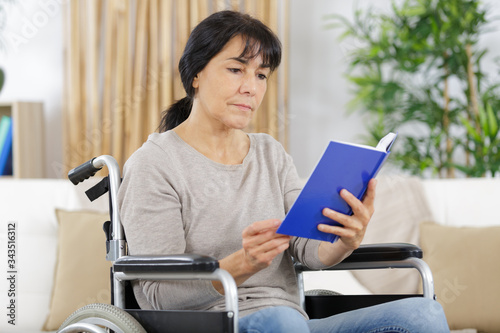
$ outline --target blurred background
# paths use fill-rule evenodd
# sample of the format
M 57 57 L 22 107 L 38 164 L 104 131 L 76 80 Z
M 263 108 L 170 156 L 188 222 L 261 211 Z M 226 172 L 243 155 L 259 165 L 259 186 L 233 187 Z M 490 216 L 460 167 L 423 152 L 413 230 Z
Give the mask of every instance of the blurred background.
M 96 141 L 95 128 L 93 134 L 91 114 L 104 114 L 106 97 L 116 107 L 117 92 L 106 94 L 106 79 L 115 86 L 120 82 L 143 85 L 146 79 L 127 76 L 108 78 L 106 66 L 125 58 L 125 54 L 115 54 L 113 60 L 107 59 L 106 38 L 112 38 L 113 43 L 122 30 L 120 18 L 115 15 L 111 32 L 107 32 L 111 10 L 134 17 L 128 23 L 129 49 L 133 49 L 139 25 L 140 6 L 133 1 L 83 1 L 79 2 L 50 0 L 40 1 L 24 1 L 6 0 L 1 2 L 2 34 L 2 51 L 0 55 L 0 66 L 5 73 L 5 82 L 0 94 L 0 102 L 21 101 L 43 102 L 43 177 L 61 178 L 68 169 L 94 153 L 104 152 L 87 146 Z M 157 6 L 168 6 L 171 13 L 188 10 L 186 29 L 202 18 L 205 12 L 229 8 L 242 9 L 262 18 L 279 34 L 285 45 L 286 59 L 275 79 L 277 83 L 267 94 L 277 96 L 262 108 L 278 111 L 271 125 L 254 123 L 252 130 L 273 131 L 276 138 L 282 142 L 293 157 L 301 176 L 307 178 L 330 139 L 369 144 L 374 139 L 369 137 L 370 123 L 385 122 L 388 130 L 401 127 L 403 133 L 422 125 L 394 125 L 391 119 L 374 120 L 373 115 L 362 111 L 367 104 L 351 108 L 347 105 L 359 94 L 359 86 L 345 78 L 353 61 L 350 53 L 367 45 L 353 35 L 340 40 L 347 26 L 342 19 L 329 17 L 332 13 L 354 23 L 356 10 L 381 16 L 395 13 L 390 0 L 343 1 L 339 0 L 282 0 L 275 1 L 160 1 Z M 481 70 L 498 78 L 498 65 L 494 59 L 500 55 L 498 37 L 500 2 L 492 0 L 480 1 L 480 8 L 485 11 L 487 24 L 482 25 L 473 50 L 489 50 L 481 59 Z M 120 147 L 118 154 L 122 161 L 154 130 L 152 125 L 145 128 L 130 147 Z M 144 119 L 146 113 L 163 110 L 161 86 L 157 92 L 159 103 L 138 106 Z M 166 59 L 174 70 L 180 46 L 170 52 L 172 59 Z M 172 30 L 173 44 L 178 43 L 179 32 L 175 26 L 180 20 L 178 14 Z M 180 98 L 182 93 L 174 81 L 170 99 Z M 137 65 L 130 71 L 136 75 L 151 76 L 151 70 L 137 71 Z M 111 142 L 125 135 L 109 130 Z M 436 170 L 428 170 L 421 174 L 428 177 L 440 176 Z M 106 121 L 101 118 L 99 135 L 105 132 Z M 450 89 L 460 89 L 460 82 L 450 82 Z M 408 168 L 407 172 L 412 173 L 426 162 L 422 162 L 416 167 Z M 83 123 L 87 131 L 76 136 Z M 406 1 L 393 1 L 399 7 L 405 6 Z M 467 133 L 458 129 L 457 134 L 465 139 Z M 75 97 L 75 81 L 79 86 L 79 95 Z M 152 18 L 145 15 L 146 25 L 150 25 Z M 166 20 L 157 17 L 157 27 Z M 358 66 L 357 70 L 361 73 L 366 69 Z M 456 173 L 455 176 L 462 177 L 467 173 Z M 400 139 L 401 148 L 407 143 Z M 116 69 L 110 75 L 119 75 Z M 408 15 L 421 15 L 417 11 Z M 441 176 L 448 176 L 443 170 Z M 79 113 L 75 119 L 76 108 Z

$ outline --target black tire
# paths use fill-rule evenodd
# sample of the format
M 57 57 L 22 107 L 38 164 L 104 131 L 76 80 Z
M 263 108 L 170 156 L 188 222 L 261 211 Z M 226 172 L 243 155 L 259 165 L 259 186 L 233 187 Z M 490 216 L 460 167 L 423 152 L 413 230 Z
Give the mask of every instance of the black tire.
M 339 296 L 343 294 L 334 291 L 321 289 L 314 289 L 312 290 L 306 291 L 305 294 L 307 296 Z
M 90 304 L 77 310 L 66 319 L 60 327 L 58 331 L 70 325 L 83 321 L 87 323 L 92 324 L 111 329 L 118 333 L 147 333 L 137 320 L 131 315 L 125 311 L 115 306 L 107 304 Z

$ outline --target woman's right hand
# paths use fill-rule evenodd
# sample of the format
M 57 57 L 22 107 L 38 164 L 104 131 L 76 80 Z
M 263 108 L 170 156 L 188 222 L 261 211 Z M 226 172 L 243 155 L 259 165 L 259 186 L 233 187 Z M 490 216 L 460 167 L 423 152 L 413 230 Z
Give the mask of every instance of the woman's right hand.
M 240 285 L 254 274 L 269 266 L 274 258 L 288 248 L 291 236 L 277 234 L 276 231 L 281 223 L 281 220 L 272 219 L 268 220 L 258 221 L 253 223 L 243 230 L 242 235 L 242 249 L 224 258 L 219 261 L 219 266 L 230 273 L 233 277 L 237 285 Z M 219 281 L 213 281 L 213 285 L 218 292 L 222 294 L 224 293 L 222 285 Z
M 242 231 L 242 242 L 244 253 L 244 260 L 248 267 L 248 271 L 255 273 L 269 266 L 274 258 L 288 248 L 291 237 L 286 235 L 277 234 L 276 231 L 281 223 L 281 220 L 271 219 L 270 220 L 256 221 Z

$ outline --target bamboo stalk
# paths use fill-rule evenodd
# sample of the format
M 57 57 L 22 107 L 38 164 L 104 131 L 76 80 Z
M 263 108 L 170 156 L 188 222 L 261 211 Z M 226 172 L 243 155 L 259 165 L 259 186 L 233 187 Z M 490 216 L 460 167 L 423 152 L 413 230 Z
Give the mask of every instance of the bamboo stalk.
M 227 8 L 234 11 L 238 11 L 240 10 L 239 1 L 240 0 L 231 0 L 229 1 L 230 3 L 228 7 L 230 8 Z
M 116 41 L 117 59 L 115 75 L 115 97 L 113 105 L 113 124 L 108 128 L 112 129 L 112 154 L 121 166 L 124 162 L 123 150 L 124 142 L 123 138 L 124 134 L 124 119 L 126 100 L 125 101 L 126 89 L 125 78 L 130 71 L 129 62 L 129 53 L 128 49 L 129 45 L 129 0 L 119 0 L 117 3 L 117 36 Z
M 177 67 L 182 54 L 189 35 L 189 2 L 182 0 L 176 0 L 176 16 L 177 22 L 176 26 L 175 49 L 175 66 Z M 177 100 L 182 98 L 186 96 L 186 94 L 181 81 L 179 72 L 176 70 L 174 73 L 174 99 Z
M 188 8 L 189 12 L 189 20 L 190 32 L 197 24 L 200 16 L 199 11 L 198 0 L 189 0 L 189 4 Z
M 147 127 L 145 133 L 148 134 L 153 132 L 158 128 L 159 124 L 159 76 L 160 78 L 158 59 L 158 5 L 157 0 L 149 0 L 149 42 L 148 63 L 147 88 L 147 99 L 148 121 Z
M 256 4 L 255 0 L 244 0 L 244 12 L 247 13 L 252 16 L 255 16 L 256 14 L 257 9 L 256 8 Z
M 268 4 L 268 0 L 256 0 L 256 14 L 255 12 L 256 17 L 260 20 L 265 24 L 269 26 L 269 21 L 268 8 L 269 10 Z
M 261 132 L 268 133 L 269 131 L 268 124 L 267 126 L 268 115 L 270 111 L 269 108 L 269 104 L 270 94 L 266 93 L 261 105 L 260 112 L 257 113 L 256 121 L 256 125 L 255 132 Z M 265 24 L 267 24 L 266 14 L 267 12 L 267 4 L 265 0 L 256 0 L 256 17 L 261 20 Z
M 64 55 L 63 59 L 64 63 L 65 72 L 63 76 L 63 87 L 66 87 L 63 91 L 63 107 L 62 118 L 63 128 L 62 132 L 63 144 L 63 163 L 59 172 L 61 176 L 66 173 L 71 169 L 70 158 L 71 145 L 70 132 L 71 134 L 70 128 L 71 104 L 72 96 L 70 87 L 72 82 L 71 67 L 72 60 L 71 57 L 72 53 L 71 36 L 72 27 L 70 17 L 71 19 L 71 8 L 70 3 L 65 3 L 62 8 L 64 14 L 63 17 L 63 35 L 65 47 Z
M 80 11 L 79 30 L 79 65 L 80 79 L 82 83 L 79 84 L 80 104 L 78 111 L 79 124 L 81 124 L 81 128 L 78 146 L 79 158 L 78 165 L 92 158 L 92 143 L 90 138 L 91 120 L 89 109 L 89 104 L 88 93 L 90 89 L 87 85 L 88 83 L 86 51 L 87 46 L 86 44 L 88 39 L 86 37 L 87 31 L 88 13 L 85 2 L 80 1 L 78 4 L 78 10 Z
M 132 154 L 142 143 L 142 123 L 143 125 L 141 110 L 144 99 L 144 93 L 143 84 L 145 61 L 147 30 L 146 20 L 147 16 L 147 1 L 138 1 L 138 6 L 136 20 L 136 33 L 133 70 L 133 77 L 131 122 L 128 123 L 129 126 L 130 140 L 127 144 L 128 156 Z
M 226 10 L 226 0 L 214 0 L 214 10 L 215 12 L 224 10 L 225 8 Z
M 450 166 L 452 162 L 451 156 L 453 147 L 452 148 L 452 143 L 449 131 L 450 131 L 449 106 L 450 102 L 449 91 L 449 71 L 447 63 L 445 62 L 444 69 L 445 69 L 444 88 L 443 96 L 444 100 L 443 115 L 443 129 L 445 133 L 446 147 L 446 161 L 448 165 L 446 169 L 446 178 L 454 178 L 455 176 L 454 172 L 454 168 Z M 445 61 L 447 58 L 447 55 L 445 53 Z
M 278 140 L 279 135 L 278 134 L 277 111 L 277 79 L 276 75 L 272 75 L 268 82 L 269 83 L 267 93 L 268 97 L 267 104 L 267 111 L 266 128 L 267 128 L 266 132 Z
M 467 67 L 467 75 L 469 90 L 469 101 L 468 120 L 473 120 L 476 126 L 476 130 L 478 133 L 482 133 L 481 125 L 479 119 L 479 107 L 477 95 L 477 88 L 474 79 L 475 77 L 472 58 L 473 58 L 471 43 L 466 45 Z M 466 166 L 470 166 L 470 155 L 469 151 L 466 151 Z M 469 146 L 469 140 L 467 140 L 467 146 Z
M 268 115 L 267 113 L 268 118 L 267 121 L 268 133 L 278 140 L 279 139 L 278 126 L 278 79 L 276 75 L 274 75 L 270 81 L 270 88 L 268 91 L 269 98 L 268 101 Z M 269 26 L 276 34 L 278 29 L 278 23 L 277 0 L 269 0 L 267 4 L 268 9 L 266 10 L 268 17 Z
M 87 71 L 88 69 L 88 79 L 89 93 L 88 97 L 91 117 L 91 125 L 89 133 L 86 134 L 90 136 L 92 148 L 92 156 L 97 156 L 101 154 L 102 131 L 101 124 L 101 117 L 99 105 L 99 93 L 98 70 L 98 47 L 100 34 L 98 30 L 98 9 L 99 1 L 87 1 L 88 22 L 87 39 L 87 47 L 86 49 L 88 53 L 86 58 L 88 61 Z
M 286 52 L 286 47 L 288 44 L 289 22 L 288 18 L 289 8 L 289 2 L 286 0 L 280 0 L 278 14 L 280 19 L 278 25 L 278 36 L 282 43 L 282 59 L 280 67 L 278 70 L 278 98 L 279 104 L 278 108 L 279 116 L 279 129 L 280 135 L 279 140 L 283 145 L 285 149 L 288 149 L 288 107 L 287 103 L 288 99 L 288 79 L 287 75 L 288 63 L 288 52 Z
M 467 74 L 469 89 L 471 108 L 473 116 L 477 118 L 479 117 L 478 101 L 477 100 L 476 89 L 474 81 L 474 71 L 472 61 L 472 52 L 471 45 L 467 43 L 466 47 L 467 63 Z M 477 126 L 477 130 L 480 131 L 479 123 L 476 122 Z
M 172 0 L 162 0 L 160 3 L 160 45 L 160 57 L 159 61 L 161 77 L 160 82 L 160 105 L 163 111 L 173 102 L 173 87 L 172 83 L 173 71 L 172 29 Z
M 209 14 L 209 5 L 207 0 L 199 0 L 197 1 L 198 13 L 197 20 L 196 24 L 197 24 L 207 17 Z
M 128 11 L 125 17 L 126 25 L 126 41 L 127 45 L 126 52 L 127 57 L 124 66 L 125 76 L 124 89 L 123 104 L 124 108 L 123 113 L 124 114 L 123 121 L 123 137 L 121 138 L 122 144 L 121 150 L 123 154 L 123 163 L 134 152 L 134 148 L 130 148 L 131 144 L 131 135 L 133 116 L 133 79 L 134 75 L 133 68 L 133 48 L 135 45 L 135 35 L 130 28 L 134 27 L 133 31 L 135 31 L 136 14 L 137 2 L 130 2 L 130 0 L 125 0 L 127 3 Z
M 113 90 L 112 86 L 113 80 L 113 69 L 115 62 L 116 49 L 115 40 L 115 18 L 116 4 L 115 0 L 108 0 L 106 3 L 105 15 L 104 20 L 105 31 L 104 50 L 103 85 L 102 89 L 103 93 L 102 116 L 103 128 L 111 128 L 112 120 L 112 106 Z M 111 130 L 102 131 L 101 154 L 111 154 Z
M 78 148 L 78 145 L 80 141 L 80 131 L 78 127 L 79 121 L 80 93 L 80 66 L 79 39 L 80 35 L 79 30 L 79 5 L 77 1 L 72 1 L 70 4 L 71 30 L 70 49 L 70 83 L 68 124 L 69 138 L 69 151 L 67 151 L 68 161 L 68 167 L 70 170 L 73 166 L 77 165 L 80 160 Z

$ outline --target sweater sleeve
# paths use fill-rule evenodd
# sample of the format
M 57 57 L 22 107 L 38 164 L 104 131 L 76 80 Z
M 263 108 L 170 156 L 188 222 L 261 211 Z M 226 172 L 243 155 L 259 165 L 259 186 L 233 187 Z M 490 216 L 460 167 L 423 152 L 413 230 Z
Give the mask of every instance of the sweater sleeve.
M 311 269 L 322 269 L 327 267 L 319 260 L 318 248 L 321 241 L 298 237 L 293 237 L 290 243 L 290 247 L 289 251 L 294 258 Z M 294 164 L 291 157 L 287 153 L 285 167 L 286 171 L 284 191 L 284 197 L 286 213 L 288 212 L 300 193 L 302 186 Z
M 144 146 L 133 154 L 124 167 L 124 178 L 119 190 L 118 201 L 121 218 L 131 255 L 142 255 L 175 254 L 185 253 L 186 247 L 180 200 L 171 184 L 171 179 L 176 176 L 164 166 L 169 162 L 164 151 L 153 143 L 147 142 Z M 150 281 L 142 280 L 134 284 L 134 290 L 139 303 L 143 309 L 198 309 L 223 297 L 215 289 L 210 281 Z

